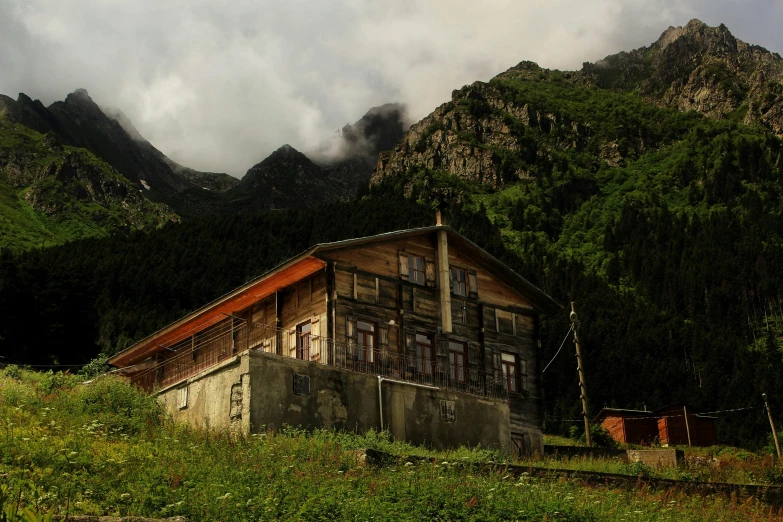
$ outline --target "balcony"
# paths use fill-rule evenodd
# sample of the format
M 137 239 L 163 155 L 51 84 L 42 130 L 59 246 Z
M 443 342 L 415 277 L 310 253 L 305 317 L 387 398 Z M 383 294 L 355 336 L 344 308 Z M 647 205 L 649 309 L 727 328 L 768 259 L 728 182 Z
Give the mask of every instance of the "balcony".
M 151 393 L 168 387 L 206 370 L 246 350 L 259 351 L 283 357 L 290 357 L 347 371 L 376 375 L 390 379 L 448 389 L 483 397 L 508 400 L 508 392 L 504 386 L 506 382 L 501 372 L 486 372 L 467 366 L 458 366 L 445 363 L 443 357 L 425 360 L 385 349 L 371 348 L 349 342 L 337 341 L 321 336 L 300 336 L 294 331 L 281 329 L 262 324 L 248 325 L 239 319 L 230 318 L 204 331 L 188 334 L 165 347 L 154 362 L 146 367 L 130 374 L 131 381 Z

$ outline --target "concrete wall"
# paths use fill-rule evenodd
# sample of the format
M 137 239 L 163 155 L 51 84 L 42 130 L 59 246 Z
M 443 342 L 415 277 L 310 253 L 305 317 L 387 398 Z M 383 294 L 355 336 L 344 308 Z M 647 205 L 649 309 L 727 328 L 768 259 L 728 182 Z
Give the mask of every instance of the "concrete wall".
M 316 363 L 249 350 L 183 382 L 160 391 L 158 397 L 175 419 L 201 427 L 259 432 L 270 429 L 281 429 L 284 425 L 299 426 L 309 430 L 320 428 L 359 432 L 381 429 L 378 379 L 375 375 L 348 371 Z M 383 399 L 383 427 L 397 439 L 440 449 L 463 446 L 481 446 L 508 452 L 512 451 L 509 406 L 505 401 L 482 398 L 452 390 L 421 387 L 402 382 L 385 380 L 381 384 Z M 539 433 L 532 428 L 533 443 L 539 446 Z M 306 376 L 307 384 L 303 385 L 301 376 Z M 183 408 L 183 393 L 188 394 Z
M 307 429 L 323 428 L 363 432 L 381 427 L 377 375 L 356 373 L 314 363 L 257 352 L 250 352 L 249 359 L 251 396 L 250 409 L 251 430 L 255 432 L 273 427 L 279 429 L 284 425 L 301 426 Z M 510 452 L 510 431 L 508 403 L 498 400 L 484 399 L 458 392 L 415 387 L 405 383 L 382 381 L 384 428 L 390 431 L 395 438 L 418 444 L 439 448 L 480 445 Z M 294 394 L 294 374 L 307 376 L 309 380 L 309 393 Z
M 249 361 L 246 354 L 234 356 L 227 360 L 184 381 L 160 391 L 158 397 L 172 415 L 174 420 L 186 422 L 199 427 L 223 429 L 227 428 L 248 431 L 250 427 L 250 396 Z M 187 393 L 187 399 L 183 407 L 183 393 Z

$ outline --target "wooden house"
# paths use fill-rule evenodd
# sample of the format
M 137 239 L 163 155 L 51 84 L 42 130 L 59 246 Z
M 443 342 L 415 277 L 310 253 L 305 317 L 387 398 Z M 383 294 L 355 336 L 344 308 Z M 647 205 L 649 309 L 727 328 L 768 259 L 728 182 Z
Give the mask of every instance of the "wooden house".
M 561 306 L 536 287 L 450 227 L 440 225 L 330 243 L 320 244 L 142 340 L 110 359 L 110 364 L 122 368 L 132 381 L 156 393 L 176 417 L 199 425 L 235 427 L 252 433 L 285 425 L 362 431 L 386 429 L 397 439 L 440 447 L 480 444 L 516 452 L 542 451 L 542 410 L 538 336 L 540 316 L 561 311 Z
M 653 443 L 659 443 L 665 446 L 675 445 L 710 446 L 717 444 L 717 439 L 715 425 L 716 418 L 691 412 L 682 404 L 677 404 L 654 411 L 646 411 L 626 409 L 603 408 L 595 418 L 593 422 L 601 425 L 617 442 L 641 445 L 649 445 Z

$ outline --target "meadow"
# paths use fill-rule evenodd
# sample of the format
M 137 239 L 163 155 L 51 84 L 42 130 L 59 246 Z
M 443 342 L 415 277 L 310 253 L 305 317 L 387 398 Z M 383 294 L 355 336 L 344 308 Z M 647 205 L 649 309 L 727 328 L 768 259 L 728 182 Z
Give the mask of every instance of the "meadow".
M 59 373 L 37 373 L 10 367 L 0 373 L 0 493 L 3 521 L 42 520 L 47 514 L 70 515 L 80 514 L 164 517 L 180 515 L 192 520 L 583 520 L 688 521 L 783 520 L 780 513 L 759 501 L 684 495 L 673 490 L 627 489 L 587 486 L 578 481 L 513 475 L 504 469 L 505 456 L 482 448 L 465 448 L 439 453 L 393 441 L 384 433 L 351 434 L 320 431 L 309 433 L 294 428 L 248 436 L 222 431 L 204 431 L 171 422 L 153 399 L 118 378 L 104 377 L 92 379 Z M 361 462 L 359 449 L 373 448 L 392 456 L 383 466 L 371 466 Z M 431 457 L 414 463 L 397 457 L 416 455 Z

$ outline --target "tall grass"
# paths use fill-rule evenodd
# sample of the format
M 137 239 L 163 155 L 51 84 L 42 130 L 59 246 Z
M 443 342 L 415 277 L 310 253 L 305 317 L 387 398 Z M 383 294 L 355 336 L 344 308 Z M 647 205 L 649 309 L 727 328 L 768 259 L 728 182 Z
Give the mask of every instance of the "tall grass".
M 31 513 L 155 516 L 183 515 L 192 520 L 672 520 L 781 520 L 769 507 L 752 500 L 742 503 L 719 498 L 688 497 L 672 492 L 628 491 L 584 486 L 577 482 L 519 478 L 483 465 L 500 457 L 480 448 L 437 453 L 390 440 L 386 433 L 370 433 L 363 436 L 323 431 L 308 433 L 293 429 L 246 437 L 222 431 L 203 431 L 170 422 L 154 400 L 120 380 L 104 377 L 83 386 L 76 377 L 11 370 L 0 376 L 0 468 L 7 511 L 29 509 Z M 380 468 L 363 465 L 354 449 L 372 447 L 394 455 L 413 454 L 435 457 L 415 463 L 395 460 Z

